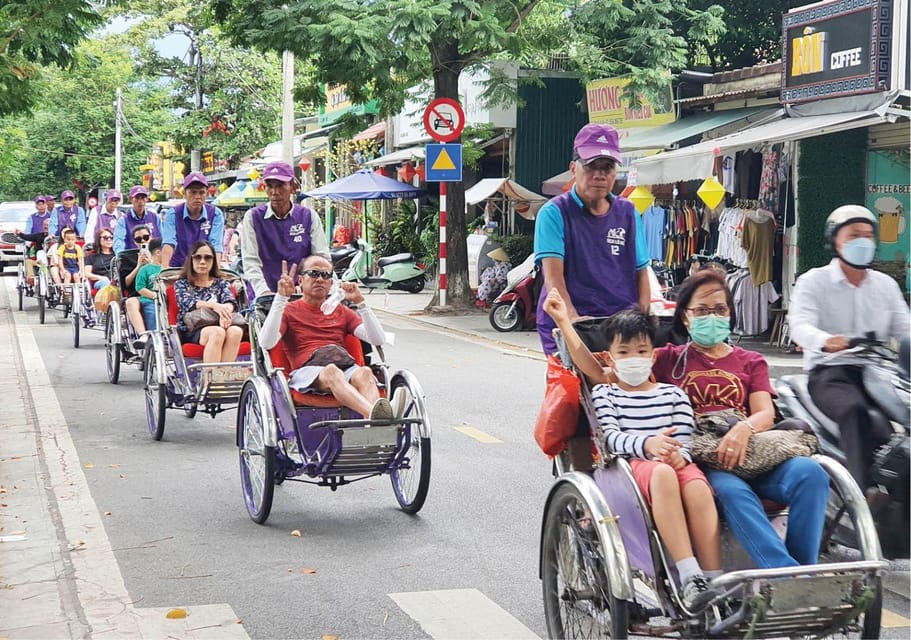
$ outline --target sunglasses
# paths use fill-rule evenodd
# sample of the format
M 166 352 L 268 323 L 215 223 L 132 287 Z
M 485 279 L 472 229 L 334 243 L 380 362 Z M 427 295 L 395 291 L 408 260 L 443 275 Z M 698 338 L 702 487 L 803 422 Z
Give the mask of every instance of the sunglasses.
M 333 276 L 333 272 L 329 271 L 322 271 L 310 269 L 303 272 L 305 276 L 306 275 L 312 278 L 317 279 L 330 280 Z
M 138 243 L 147 241 L 151 238 L 150 234 L 146 234 L 144 235 L 134 236 L 134 241 Z
M 210 254 L 195 254 L 191 256 L 193 260 L 199 262 L 209 262 L 214 260 L 214 256 Z
M 105 240 L 112 240 L 114 236 L 110 235 L 102 235 L 101 234 L 100 239 Z

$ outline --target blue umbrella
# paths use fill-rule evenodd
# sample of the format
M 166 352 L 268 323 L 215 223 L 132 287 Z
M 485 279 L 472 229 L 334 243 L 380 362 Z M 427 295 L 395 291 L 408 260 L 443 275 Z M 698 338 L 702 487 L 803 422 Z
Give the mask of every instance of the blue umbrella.
M 368 169 L 362 169 L 352 174 L 310 191 L 304 194 L 309 197 L 339 200 L 362 200 L 414 198 L 424 194 L 423 190 L 406 183 L 380 175 Z

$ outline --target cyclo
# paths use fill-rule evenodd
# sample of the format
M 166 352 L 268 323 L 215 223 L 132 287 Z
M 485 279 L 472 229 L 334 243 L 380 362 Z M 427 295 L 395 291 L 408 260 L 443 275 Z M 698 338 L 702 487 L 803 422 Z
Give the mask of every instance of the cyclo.
M 382 421 L 366 419 L 339 404 L 332 396 L 300 393 L 289 388 L 288 379 L 291 369 L 281 342 L 268 351 L 257 340 L 261 319 L 267 315 L 273 299 L 272 295 L 256 297 L 250 324 L 253 374 L 244 384 L 237 413 L 237 441 L 242 489 L 249 516 L 257 523 L 263 524 L 270 514 L 275 485 L 292 480 L 336 489 L 340 486 L 375 476 L 389 475 L 397 502 L 405 512 L 415 514 L 423 507 L 429 487 L 431 463 L 431 427 L 422 388 L 413 374 L 403 369 L 394 369 L 387 364 L 381 347 L 373 347 L 369 362 L 382 392 L 391 398 L 398 388 L 404 395 L 404 410 L 400 417 Z M 359 365 L 364 366 L 366 360 L 361 342 L 350 335 L 345 347 Z
M 241 342 L 237 362 L 207 363 L 202 362 L 203 347 L 198 344 L 182 343 L 177 324 L 178 309 L 173 285 L 181 273 L 181 268 L 169 268 L 161 271 L 157 279 L 156 315 L 159 329 L 150 333 L 143 357 L 147 420 L 149 431 L 155 440 L 162 440 L 168 408 L 182 409 L 188 418 L 194 418 L 199 408 L 212 417 L 236 407 L 244 381 L 250 374 L 250 342 Z M 246 304 L 246 290 L 240 277 L 229 270 L 222 270 L 222 277 L 233 284 L 237 298 L 238 307 L 242 309 Z
M 801 637 L 841 633 L 866 638 L 879 637 L 882 606 L 881 576 L 889 564 L 884 561 L 866 498 L 845 468 L 825 455 L 814 456 L 830 477 L 831 502 L 840 506 L 837 518 L 849 517 L 856 539 L 851 546 L 860 551 L 859 561 L 837 561 L 829 552 L 835 521 L 826 522 L 819 565 L 756 570 L 728 528 L 723 527 L 724 574 L 711 582 L 721 594 L 700 611 L 688 611 L 673 577 L 673 564 L 652 521 L 651 512 L 633 477 L 629 461 L 608 451 L 596 416 L 590 387 L 583 381 L 581 392 L 582 417 L 589 427 L 595 460 L 592 469 L 572 470 L 567 452 L 555 458 L 556 478 L 545 504 L 542 525 L 539 569 L 549 638 L 625 638 L 631 633 L 655 636 L 712 638 Z M 785 505 L 766 505 L 767 514 L 778 532 L 787 527 L 788 511 Z M 567 368 L 575 369 L 559 334 L 560 359 Z M 592 336 L 581 335 L 592 351 L 606 350 Z
M 112 384 L 117 384 L 119 380 L 121 363 L 142 365 L 142 354 L 137 346 L 141 337 L 129 321 L 124 306 L 125 299 L 137 295 L 132 285 L 127 285 L 126 277 L 138 265 L 139 249 L 129 249 L 119 253 L 114 257 L 111 268 L 112 280 L 120 294 L 119 298 L 110 301 L 107 310 L 98 316 L 96 326 L 103 326 L 107 377 Z

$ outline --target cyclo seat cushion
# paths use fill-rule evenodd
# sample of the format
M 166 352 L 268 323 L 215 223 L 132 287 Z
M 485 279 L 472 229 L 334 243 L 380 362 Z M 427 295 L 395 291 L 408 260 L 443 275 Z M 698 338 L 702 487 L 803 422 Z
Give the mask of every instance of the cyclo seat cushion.
M 326 408 L 341 407 L 340 403 L 331 395 L 308 393 L 303 393 L 290 389 L 292 400 L 295 405 Z M 273 367 L 283 369 L 286 377 L 289 378 L 292 370 L 283 341 L 279 340 L 278 344 L 269 351 L 270 359 Z M 365 366 L 365 360 L 362 346 L 360 340 L 351 334 L 345 337 L 344 347 L 354 359 L 358 366 Z
M 177 321 L 178 307 L 173 285 L 173 283 L 166 288 L 168 320 L 170 326 L 177 326 Z M 202 358 L 204 350 L 202 345 L 194 343 L 182 343 L 182 352 L 185 357 L 196 358 Z M 240 342 L 238 356 L 249 356 L 251 353 L 251 346 L 249 341 Z

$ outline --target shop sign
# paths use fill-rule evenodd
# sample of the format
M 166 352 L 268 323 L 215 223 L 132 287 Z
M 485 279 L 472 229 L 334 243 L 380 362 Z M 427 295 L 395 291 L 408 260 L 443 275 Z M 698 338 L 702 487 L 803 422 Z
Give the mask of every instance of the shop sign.
M 907 151 L 876 150 L 868 153 L 868 168 L 866 205 L 878 219 L 879 226 L 878 249 L 878 257 L 881 261 L 907 263 L 909 259 L 909 215 L 911 207 L 908 155 Z
M 202 170 L 204 174 L 209 174 L 215 172 L 215 159 L 214 152 L 210 151 L 204 151 L 201 156 Z
M 781 102 L 792 103 L 888 90 L 891 79 L 891 60 L 892 0 L 836 0 L 796 10 L 783 16 L 783 62 Z
M 379 112 L 379 104 L 377 100 L 372 100 L 364 104 L 353 104 L 344 85 L 333 84 L 324 86 L 326 97 L 326 103 L 320 107 L 318 115 L 318 122 L 320 126 L 326 126 L 331 124 L 347 113 L 359 116 L 370 114 L 375 114 Z
M 638 106 L 632 106 L 630 97 L 626 94 L 625 89 L 630 83 L 630 78 L 614 78 L 599 80 L 589 83 L 586 88 L 589 116 L 589 122 L 609 124 L 617 128 L 656 126 L 675 122 L 675 114 L 672 89 L 670 83 L 662 93 L 660 101 L 654 104 L 641 95 Z

